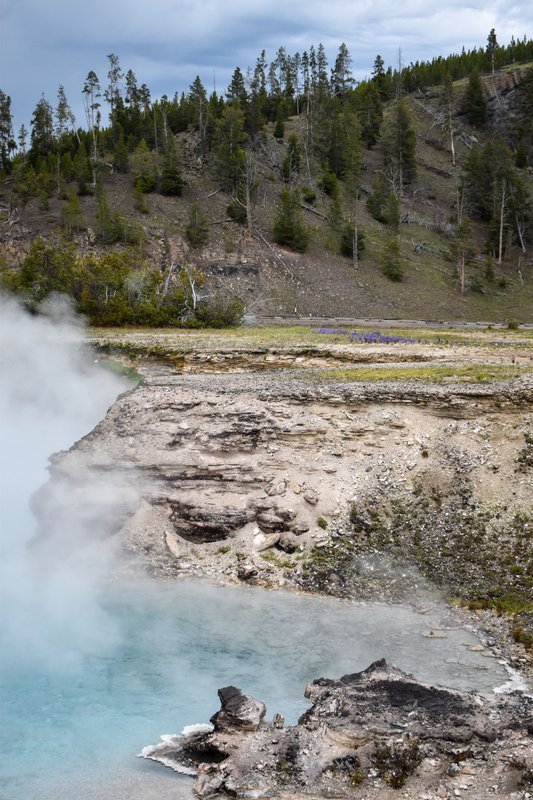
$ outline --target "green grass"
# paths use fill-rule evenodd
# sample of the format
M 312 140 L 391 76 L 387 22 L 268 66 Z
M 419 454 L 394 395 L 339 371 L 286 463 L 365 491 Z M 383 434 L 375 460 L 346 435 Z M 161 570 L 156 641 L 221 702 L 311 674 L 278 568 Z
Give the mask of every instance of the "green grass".
M 407 381 L 418 380 L 433 383 L 442 383 L 446 381 L 452 381 L 470 383 L 488 383 L 494 381 L 508 381 L 516 379 L 525 374 L 533 374 L 533 367 L 519 368 L 515 366 L 481 364 L 420 367 L 405 367 L 400 364 L 393 367 L 368 367 L 332 369 L 326 370 L 322 369 L 309 373 L 309 378 L 315 380 L 351 382 L 356 381 Z
M 290 570 L 294 569 L 295 565 L 292 561 L 288 559 L 280 558 L 273 550 L 269 549 L 260 554 L 260 556 L 264 561 L 280 568 Z

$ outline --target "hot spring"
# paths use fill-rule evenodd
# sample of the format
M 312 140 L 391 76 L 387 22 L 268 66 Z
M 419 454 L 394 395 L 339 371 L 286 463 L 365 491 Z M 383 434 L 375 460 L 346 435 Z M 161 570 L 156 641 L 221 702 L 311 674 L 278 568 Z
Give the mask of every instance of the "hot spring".
M 69 446 L 93 428 L 125 385 L 93 364 L 79 346 L 81 339 L 57 308 L 51 318 L 29 318 L 10 303 L 1 303 L 0 406 L 2 425 L 0 430 L 2 527 L 0 655 L 0 750 L 0 797 L 4 800 L 66 800 L 82 797 L 86 800 L 150 800 L 190 796 L 190 782 L 157 765 L 135 758 L 143 746 L 156 743 L 162 733 L 178 733 L 185 725 L 206 721 L 218 709 L 217 688 L 231 683 L 267 703 L 268 717 L 280 711 L 291 724 L 308 705 L 302 695 L 307 682 L 320 676 L 333 677 L 367 668 L 371 661 L 383 657 L 424 681 L 487 692 L 507 679 L 505 667 L 471 647 L 479 643 L 473 634 L 440 616 L 446 612 L 417 613 L 407 608 L 378 605 L 363 606 L 330 599 L 248 588 L 214 586 L 203 582 L 156 582 L 143 577 L 114 579 L 114 555 L 99 539 L 95 527 L 101 498 L 88 488 L 81 521 L 67 513 L 74 499 L 59 495 L 65 509 L 46 520 L 47 537 L 40 543 L 28 499 L 45 481 L 48 455 Z M 445 630 L 445 639 L 423 635 L 432 629 Z

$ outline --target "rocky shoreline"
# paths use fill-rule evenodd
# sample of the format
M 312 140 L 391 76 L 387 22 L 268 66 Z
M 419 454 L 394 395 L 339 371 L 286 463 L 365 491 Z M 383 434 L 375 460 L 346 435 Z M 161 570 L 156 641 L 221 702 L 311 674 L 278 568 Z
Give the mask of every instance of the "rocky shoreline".
M 482 800 L 488 797 L 527 800 L 533 790 L 533 698 L 516 692 L 506 697 L 488 698 L 427 685 L 381 660 L 359 673 L 343 676 L 339 680 L 317 679 L 306 687 L 305 696 L 313 703 L 294 726 L 285 728 L 283 718 L 277 713 L 271 722 L 266 722 L 266 705 L 231 686 L 218 690 L 222 708 L 211 717 L 212 726 L 197 726 L 180 737 L 165 737 L 161 744 L 144 748 L 140 755 L 159 762 L 177 771 L 196 775 L 194 790 L 199 798 L 221 796 L 239 798 L 359 798 L 384 800 L 396 796 L 433 800 L 460 797 Z
M 510 382 L 473 384 L 433 384 L 419 381 L 347 382 L 314 378 L 310 365 L 229 371 L 212 359 L 188 359 L 195 369 L 185 369 L 183 361 L 121 354 L 143 374 L 139 387 L 120 397 L 94 431 L 53 461 L 51 482 L 60 481 L 74 494 L 87 484 L 116 482 L 134 489 L 137 503 L 116 509 L 114 539 L 157 578 L 197 578 L 329 594 L 359 600 L 428 605 L 452 596 L 464 605 L 454 611 L 456 618 L 480 632 L 481 646 L 531 679 L 533 661 L 520 642 L 533 634 L 532 614 L 519 607 L 532 601 L 533 512 L 531 494 L 533 380 L 529 374 Z M 516 766 L 504 767 L 505 781 L 498 781 L 497 750 L 500 746 L 505 766 L 523 746 L 504 725 L 490 751 L 476 752 L 476 775 L 483 760 L 492 767 L 484 771 L 499 788 L 475 794 L 470 780 L 454 781 L 432 786 L 435 769 L 419 779 L 417 793 L 404 796 L 435 798 L 460 796 L 468 783 L 468 797 L 528 797 Z M 335 793 L 346 780 L 352 797 L 388 798 L 388 781 L 367 769 L 361 787 L 352 785 L 354 758 L 343 758 L 338 787 L 336 780 L 320 796 L 348 796 Z M 276 782 L 260 796 L 289 797 L 313 795 L 313 784 L 283 783 L 278 769 Z M 442 777 L 454 759 L 442 763 L 436 759 Z M 433 756 L 425 754 L 419 764 L 429 764 Z M 240 789 L 239 797 L 259 796 Z

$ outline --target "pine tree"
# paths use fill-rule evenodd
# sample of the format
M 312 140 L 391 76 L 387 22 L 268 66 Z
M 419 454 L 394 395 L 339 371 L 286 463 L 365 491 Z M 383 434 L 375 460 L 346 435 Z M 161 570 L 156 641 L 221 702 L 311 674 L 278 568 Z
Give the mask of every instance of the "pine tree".
M 75 155 L 73 163 L 73 169 L 74 177 L 78 185 L 78 193 L 81 197 L 89 192 L 87 185 L 91 179 L 91 167 L 84 144 L 81 142 Z
M 135 185 L 134 192 L 134 207 L 139 213 L 146 214 L 150 214 L 145 194 L 142 190 L 139 185 Z
M 291 183 L 296 175 L 299 173 L 301 166 L 301 149 L 296 136 L 293 132 L 289 137 L 287 147 L 287 153 L 282 164 L 282 178 L 285 183 Z
M 120 88 L 120 82 L 123 76 L 119 61 L 119 57 L 112 53 L 107 55 L 109 63 L 109 69 L 107 74 L 108 80 L 108 85 L 104 94 L 105 100 L 109 103 L 110 109 L 110 118 L 112 131 L 113 141 L 115 141 L 115 129 L 117 122 L 117 114 L 121 99 Z
M 475 68 L 470 75 L 463 103 L 463 111 L 466 115 L 470 124 L 476 127 L 481 128 L 485 127 L 487 120 L 487 107 L 483 91 L 483 86 L 478 72 Z
M 331 81 L 332 91 L 335 96 L 344 97 L 347 91 L 355 83 L 350 69 L 352 61 L 346 44 L 342 43 L 339 48 L 332 74 Z
M 285 186 L 281 191 L 278 207 L 273 229 L 273 238 L 279 244 L 284 245 L 294 250 L 301 252 L 305 251 L 307 247 L 309 238 L 308 232 L 301 218 L 299 194 L 297 191 L 291 191 Z
M 194 249 L 200 248 L 208 242 L 209 236 L 209 230 L 206 218 L 201 208 L 197 203 L 193 203 L 190 208 L 188 222 L 185 231 L 186 239 L 190 246 Z
M 238 66 L 233 73 L 232 78 L 227 90 L 226 95 L 228 102 L 236 104 L 243 112 L 247 109 L 248 97 L 242 72 Z
M 403 264 L 400 249 L 399 238 L 394 235 L 389 235 L 387 239 L 382 257 L 381 268 L 384 275 L 394 282 L 402 282 L 404 275 Z
M 244 146 L 248 138 L 244 130 L 244 116 L 240 108 L 230 105 L 224 109 L 221 119 L 217 122 L 215 135 L 216 149 L 216 173 L 226 191 L 235 191 L 245 163 L 245 151 Z
M 100 125 L 100 106 L 99 99 L 101 95 L 101 90 L 98 78 L 95 72 L 91 70 L 88 74 L 82 92 L 84 95 L 84 105 L 88 129 L 90 133 L 92 145 L 91 152 L 91 156 L 93 172 L 93 186 L 96 186 L 96 163 L 99 157 L 98 148 L 98 133 Z
M 369 150 L 378 142 L 383 116 L 383 110 L 379 92 L 375 82 L 368 82 L 363 84 L 358 89 L 355 97 L 357 110 L 361 126 L 361 135 Z
M 8 171 L 10 164 L 10 153 L 16 148 L 16 144 L 13 138 L 13 129 L 11 109 L 11 98 L 4 92 L 0 89 L 0 171 Z
M 494 76 L 495 72 L 495 64 L 496 52 L 499 46 L 497 40 L 496 33 L 494 28 L 492 28 L 487 39 L 487 43 L 486 52 L 488 57 L 490 61 L 492 76 Z
M 202 152 L 206 151 L 207 139 L 206 135 L 208 122 L 207 105 L 207 94 L 205 89 L 199 76 L 197 76 L 189 88 L 189 93 L 188 98 L 193 110 L 193 123 L 199 131 L 201 148 Z
M 154 153 L 150 151 L 144 139 L 141 139 L 132 157 L 132 172 L 134 176 L 135 186 L 145 193 L 151 192 L 156 188 L 157 182 L 157 168 L 156 157 Z
M 397 193 L 402 194 L 405 187 L 412 185 L 415 181 L 417 173 L 416 160 L 416 135 L 411 123 L 410 113 L 405 99 L 400 99 L 396 103 L 392 114 L 387 121 L 380 142 L 385 162 L 391 182 Z
M 18 138 L 18 149 L 21 154 L 26 154 L 27 141 L 28 137 L 28 132 L 24 124 L 22 124 L 19 130 L 17 140 Z
M 393 230 L 397 232 L 399 228 L 400 218 L 400 208 L 398 198 L 395 192 L 391 191 L 389 183 L 382 172 L 377 172 L 374 176 L 372 184 L 372 191 L 367 200 L 367 209 L 373 218 L 382 223 L 389 225 Z
M 34 162 L 45 157 L 53 150 L 54 142 L 53 117 L 52 108 L 49 102 L 42 96 L 35 108 L 31 121 L 32 128 L 31 135 L 31 154 Z
M 129 171 L 129 155 L 127 146 L 124 137 L 124 131 L 121 124 L 117 122 L 116 127 L 117 137 L 113 157 L 113 166 L 119 173 L 124 174 Z
M 76 231 L 80 231 L 84 226 L 84 221 L 83 212 L 80 204 L 77 195 L 71 192 L 64 203 L 61 210 L 61 224 L 67 236 L 71 236 Z

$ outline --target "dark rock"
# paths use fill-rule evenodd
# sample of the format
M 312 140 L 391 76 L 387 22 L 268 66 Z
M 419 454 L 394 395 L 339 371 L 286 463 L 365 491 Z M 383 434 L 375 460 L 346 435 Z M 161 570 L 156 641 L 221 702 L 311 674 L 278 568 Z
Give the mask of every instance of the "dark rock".
M 533 698 L 516 692 L 509 696 L 496 696 L 490 699 L 420 683 L 412 676 L 380 660 L 362 672 L 345 675 L 338 680 L 320 678 L 309 684 L 305 694 L 314 704 L 300 719 L 297 726 L 284 728 L 282 715 L 276 714 L 271 724 L 264 722 L 265 706 L 232 686 L 219 690 L 222 709 L 212 717 L 214 732 L 189 736 L 185 745 L 177 743 L 175 759 L 178 764 L 186 752 L 188 763 L 200 760 L 195 791 L 198 796 L 274 797 L 311 792 L 315 797 L 360 798 L 380 798 L 382 789 L 413 785 L 414 796 L 424 796 L 428 787 L 437 792 L 443 774 L 457 774 L 461 769 L 458 764 L 468 760 L 471 773 L 473 763 L 482 764 L 484 775 L 491 768 L 493 773 L 487 777 L 488 786 L 500 780 L 502 769 L 512 770 L 516 760 L 509 732 L 513 727 L 525 733 L 533 713 Z M 437 771 L 419 770 L 422 760 L 430 758 L 440 765 Z M 473 795 L 473 800 L 484 798 L 487 792 L 480 786 L 480 793 Z M 517 748 L 523 747 L 518 737 Z M 425 791 L 420 792 L 421 780 Z
M 171 501 L 170 505 L 172 510 L 170 518 L 178 535 L 187 540 L 196 543 L 202 543 L 220 541 L 231 537 L 235 530 L 245 525 L 249 519 L 245 509 L 228 507 L 224 509 L 206 506 L 199 507 L 176 501 Z
M 210 720 L 213 724 L 216 732 L 225 731 L 254 731 L 258 729 L 266 713 L 266 707 L 264 703 L 242 693 L 240 689 L 233 686 L 229 686 L 218 690 L 218 695 L 221 702 L 221 709 L 212 716 Z

